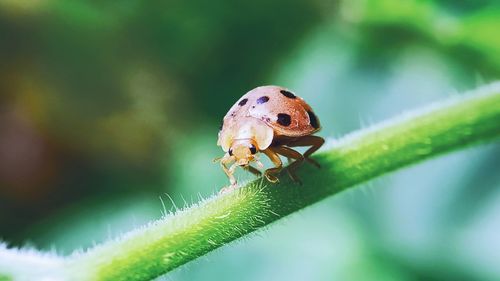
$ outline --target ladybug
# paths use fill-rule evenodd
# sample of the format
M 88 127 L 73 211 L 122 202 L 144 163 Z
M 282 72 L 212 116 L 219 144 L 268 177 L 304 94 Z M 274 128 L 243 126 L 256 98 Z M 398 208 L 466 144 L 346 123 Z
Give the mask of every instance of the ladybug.
M 295 170 L 305 160 L 319 167 L 318 163 L 309 157 L 324 144 L 324 138 L 312 135 L 321 129 L 319 120 L 310 107 L 304 100 L 285 88 L 277 86 L 260 86 L 246 93 L 232 106 L 224 118 L 219 132 L 217 145 L 221 146 L 226 155 L 214 161 L 220 161 L 221 166 L 230 181 L 230 186 L 223 188 L 221 192 L 229 191 L 237 188 L 237 182 L 234 176 L 235 169 L 239 166 L 260 177 L 261 172 L 250 164 L 254 162 L 262 169 L 263 165 L 259 160 L 257 153 L 262 151 L 272 162 L 275 166 L 264 171 L 265 178 L 272 183 L 278 183 L 277 174 L 282 170 L 283 166 L 280 155 L 295 160 L 287 169 L 293 181 L 301 183 L 295 174 Z M 311 146 L 303 155 L 290 147 Z

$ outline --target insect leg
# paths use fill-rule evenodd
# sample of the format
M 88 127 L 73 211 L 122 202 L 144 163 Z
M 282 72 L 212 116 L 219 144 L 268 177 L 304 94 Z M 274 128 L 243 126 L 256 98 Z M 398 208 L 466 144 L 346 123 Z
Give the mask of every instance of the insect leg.
M 250 165 L 248 165 L 243 168 L 248 171 L 257 176 L 261 176 L 262 173 L 256 168 Z
M 233 161 L 233 157 L 229 156 L 229 154 L 227 154 L 220 160 L 220 164 L 223 170 L 229 179 L 231 184 L 231 186 L 236 186 L 237 183 L 235 178 L 234 176 L 235 164 L 233 164 L 229 169 L 226 165 L 232 162 Z
M 301 184 L 301 183 L 300 179 L 296 176 L 295 172 L 297 168 L 301 165 L 304 159 L 304 156 L 300 153 L 288 147 L 284 146 L 281 146 L 273 148 L 275 152 L 286 157 L 293 159 L 295 159 L 295 161 L 290 164 L 287 168 L 288 173 L 292 180 L 296 182 L 297 183 Z
M 293 147 L 302 146 L 312 146 L 304 153 L 303 157 L 306 159 L 305 160 L 319 168 L 320 166 L 318 162 L 310 158 L 309 156 L 316 151 L 324 144 L 325 140 L 318 136 L 309 135 L 311 136 L 304 136 L 297 139 L 289 143 L 287 143 L 287 146 Z
M 269 182 L 275 183 L 279 182 L 278 178 L 273 174 L 275 174 L 279 173 L 282 169 L 282 162 L 278 154 L 271 149 L 272 148 L 268 148 L 263 151 L 269 158 L 273 163 L 275 166 L 274 168 L 270 168 L 266 170 L 265 169 L 264 175 Z

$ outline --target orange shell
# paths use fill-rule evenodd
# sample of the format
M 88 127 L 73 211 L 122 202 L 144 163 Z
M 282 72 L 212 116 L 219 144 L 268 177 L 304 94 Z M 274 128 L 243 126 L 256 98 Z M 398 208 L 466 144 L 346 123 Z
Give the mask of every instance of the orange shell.
M 278 86 L 260 86 L 248 92 L 244 95 L 234 104 L 226 115 L 223 120 L 223 126 L 219 134 L 218 145 L 221 145 L 224 151 L 228 150 L 233 140 L 244 138 L 255 139 L 261 151 L 266 148 L 272 143 L 273 135 L 282 136 L 298 137 L 312 134 L 320 130 L 320 125 L 319 120 L 313 112 L 310 106 L 301 98 L 295 95 L 286 89 Z

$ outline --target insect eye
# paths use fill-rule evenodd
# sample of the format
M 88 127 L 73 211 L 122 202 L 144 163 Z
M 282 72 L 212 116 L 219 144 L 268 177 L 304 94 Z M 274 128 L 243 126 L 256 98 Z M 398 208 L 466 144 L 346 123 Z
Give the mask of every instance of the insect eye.
M 233 150 L 232 149 L 228 149 L 230 150 L 228 151 L 230 156 L 233 156 Z
M 251 154 L 256 154 L 257 150 L 255 146 L 253 145 L 251 145 L 249 149 L 250 149 Z

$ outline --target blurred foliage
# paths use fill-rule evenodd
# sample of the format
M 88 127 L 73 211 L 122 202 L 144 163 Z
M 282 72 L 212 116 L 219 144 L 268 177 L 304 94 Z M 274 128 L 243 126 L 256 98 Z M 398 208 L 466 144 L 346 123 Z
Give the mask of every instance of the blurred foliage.
M 500 38 L 495 35 L 500 24 L 500 7 L 496 5 L 485 5 L 480 9 L 460 13 L 453 9 L 445 9 L 433 1 L 407 0 L 409 1 L 383 0 L 381 1 L 366 1 L 365 5 L 358 6 L 358 1 L 346 2 L 342 15 L 348 21 L 357 23 L 370 35 L 363 39 L 363 48 L 381 47 L 371 50 L 377 50 L 377 55 L 383 54 L 389 59 L 397 50 L 410 44 L 429 44 L 432 48 L 440 50 L 442 55 L 460 60 L 465 66 L 480 70 L 483 75 L 487 75 L 492 78 L 496 77 L 500 71 Z M 360 53 L 367 53 L 364 49 Z M 387 36 L 379 36 L 384 33 Z
M 24 208 L 27 202 L 36 210 L 52 209 L 83 197 L 143 189 L 144 185 L 152 186 L 155 192 L 162 190 L 165 173 L 169 172 L 169 148 L 173 140 L 198 123 L 212 124 L 232 102 L 234 98 L 222 99 L 245 90 L 247 86 L 257 84 L 265 75 L 289 48 L 281 48 L 295 42 L 320 19 L 318 6 L 299 1 L 294 5 L 284 5 L 282 1 L 266 2 L 228 7 L 225 2 L 199 3 L 124 1 L 124 5 L 111 1 L 98 2 L 82 1 L 61 2 L 43 1 L 29 5 L 22 2 L 1 2 L 0 33 L 4 43 L 0 44 L 2 88 L 2 109 L 12 120 L 6 126 L 22 118 L 28 132 L 35 135 L 27 137 L 38 145 L 28 144 L 18 149 L 38 149 L 37 153 L 46 153 L 35 168 L 39 174 L 29 176 L 23 167 L 34 161 L 31 154 L 17 157 L 5 173 L 12 174 L 14 169 L 21 174 L 0 179 L 5 184 L 6 202 L 0 205 L 7 210 L 20 212 L 20 216 L 9 223 L 19 225 L 6 231 L 17 229 L 41 213 Z M 19 146 L 19 132 L 11 132 L 6 127 L 6 137 Z M 292 20 L 275 21 L 277 15 L 266 12 L 279 10 L 279 17 Z M 212 97 L 207 101 L 201 101 L 201 97 Z M 254 31 L 259 37 L 247 36 Z M 23 185 L 25 177 L 31 180 Z M 246 13 L 235 12 L 242 8 Z M 6 149 L 14 144 L 4 144 Z M 50 189 L 41 194 L 40 189 Z
M 219 189 L 227 181 L 218 167 L 210 161 L 222 152 L 215 146 L 218 123 L 231 104 L 246 91 L 261 84 L 281 84 L 297 92 L 315 108 L 324 125 L 323 136 L 337 136 L 400 112 L 441 98 L 444 93 L 465 90 L 500 77 L 500 4 L 495 0 L 439 1 L 422 0 L 284 1 L 231 2 L 227 1 L 98 1 L 0 0 L 0 237 L 16 246 L 28 243 L 66 253 L 134 227 L 160 215 L 161 205 L 158 196 L 168 192 L 179 206 Z M 299 280 L 422 280 L 499 280 L 500 241 L 496 234 L 500 226 L 499 162 L 500 148 L 496 144 L 439 159 L 372 183 L 387 186 L 381 191 L 347 192 L 344 196 L 311 209 L 263 235 L 267 239 L 252 239 L 172 274 L 172 280 L 230 279 L 236 271 L 246 280 L 276 279 Z M 200 181 L 211 189 L 198 190 Z

